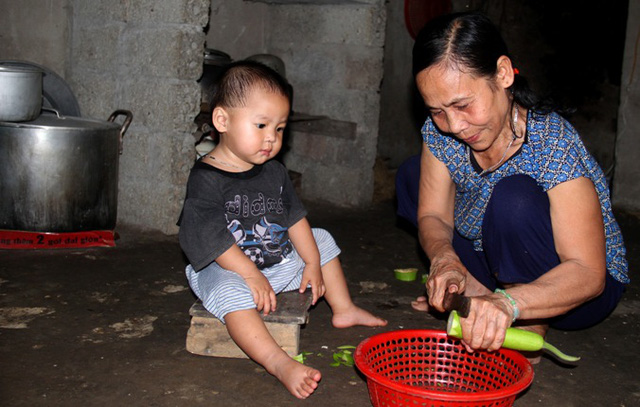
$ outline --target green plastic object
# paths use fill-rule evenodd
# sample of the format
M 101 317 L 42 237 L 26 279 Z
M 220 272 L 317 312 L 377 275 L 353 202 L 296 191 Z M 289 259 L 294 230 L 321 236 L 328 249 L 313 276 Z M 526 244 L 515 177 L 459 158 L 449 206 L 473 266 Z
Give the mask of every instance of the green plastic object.
M 395 278 L 402 281 L 415 281 L 417 277 L 418 268 L 405 268 L 403 269 L 395 269 L 394 272 Z
M 560 360 L 571 363 L 579 361 L 580 357 L 571 356 L 565 354 L 552 345 L 544 341 L 543 336 L 531 331 L 515 328 L 508 328 L 506 332 L 505 339 L 502 347 L 522 351 L 537 351 L 543 349 L 547 350 Z M 449 316 L 447 327 L 447 335 L 457 338 L 462 338 L 462 331 L 459 316 L 456 311 L 452 311 Z

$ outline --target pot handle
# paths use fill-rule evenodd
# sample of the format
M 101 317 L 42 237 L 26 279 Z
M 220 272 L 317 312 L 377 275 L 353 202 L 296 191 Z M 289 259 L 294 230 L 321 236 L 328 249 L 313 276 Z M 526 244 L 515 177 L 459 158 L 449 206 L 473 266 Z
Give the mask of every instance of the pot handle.
M 61 116 L 60 112 L 56 109 L 48 107 L 42 106 L 41 109 L 41 111 L 48 111 L 56 114 L 57 118 L 59 119 L 63 119 L 66 117 L 62 116 Z
M 123 150 L 123 137 L 127 130 L 133 118 L 132 112 L 127 110 L 117 110 L 112 113 L 108 119 L 108 121 L 113 122 L 117 116 L 121 115 L 125 115 L 126 117 L 121 127 L 119 135 L 119 154 L 122 154 Z

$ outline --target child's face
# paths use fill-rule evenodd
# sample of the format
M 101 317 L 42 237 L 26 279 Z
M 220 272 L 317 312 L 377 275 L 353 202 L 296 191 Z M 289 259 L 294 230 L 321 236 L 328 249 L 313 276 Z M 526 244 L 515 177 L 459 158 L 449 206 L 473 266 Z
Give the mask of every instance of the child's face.
M 290 107 L 288 99 L 279 94 L 257 87 L 248 94 L 245 106 L 223 109 L 222 116 L 216 116 L 216 112 L 219 108 L 214 109 L 214 124 L 222 135 L 221 142 L 231 155 L 235 164 L 242 166 L 263 164 L 274 157 L 281 149 L 284 130 L 287 123 Z

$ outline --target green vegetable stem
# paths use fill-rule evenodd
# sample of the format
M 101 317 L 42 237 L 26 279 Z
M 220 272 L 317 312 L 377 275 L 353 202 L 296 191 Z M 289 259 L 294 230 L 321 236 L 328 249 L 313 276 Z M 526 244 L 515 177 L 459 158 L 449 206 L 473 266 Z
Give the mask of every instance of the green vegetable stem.
M 333 358 L 334 362 L 329 365 L 335 367 L 342 365 L 349 367 L 352 367 L 354 364 L 353 352 L 350 350 L 357 347 L 350 345 L 338 346 L 339 351 L 333 354 Z
M 506 332 L 505 339 L 502 347 L 522 351 L 537 351 L 543 349 L 548 351 L 562 361 L 571 363 L 579 361 L 581 357 L 576 357 L 565 354 L 552 345 L 544 341 L 543 336 L 531 331 L 515 328 L 508 328 Z M 462 338 L 462 332 L 458 312 L 452 311 L 449 317 L 447 327 L 447 335 L 457 338 Z
M 302 352 L 292 358 L 302 364 L 304 364 L 307 358 L 307 356 L 313 354 L 312 352 Z

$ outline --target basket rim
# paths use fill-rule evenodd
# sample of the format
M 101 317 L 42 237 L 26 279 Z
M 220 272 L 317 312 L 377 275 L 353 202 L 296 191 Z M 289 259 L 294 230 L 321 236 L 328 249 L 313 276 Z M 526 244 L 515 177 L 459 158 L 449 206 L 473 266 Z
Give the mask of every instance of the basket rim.
M 418 337 L 446 338 L 455 341 L 460 340 L 449 336 L 443 330 L 419 329 L 410 330 L 396 330 L 378 334 L 363 340 L 356 348 L 354 359 L 356 367 L 366 376 L 367 380 L 372 380 L 378 384 L 406 394 L 423 398 L 446 401 L 460 401 L 461 397 L 466 401 L 488 401 L 505 398 L 516 395 L 530 386 L 534 377 L 534 372 L 531 363 L 521 354 L 513 350 L 502 348 L 492 353 L 499 353 L 511 358 L 524 362 L 525 371 L 522 378 L 510 385 L 502 389 L 469 393 L 449 393 L 423 389 L 398 383 L 374 371 L 364 361 L 364 348 L 379 343 L 381 339 L 393 339 L 394 335 L 401 333 L 405 336 Z

